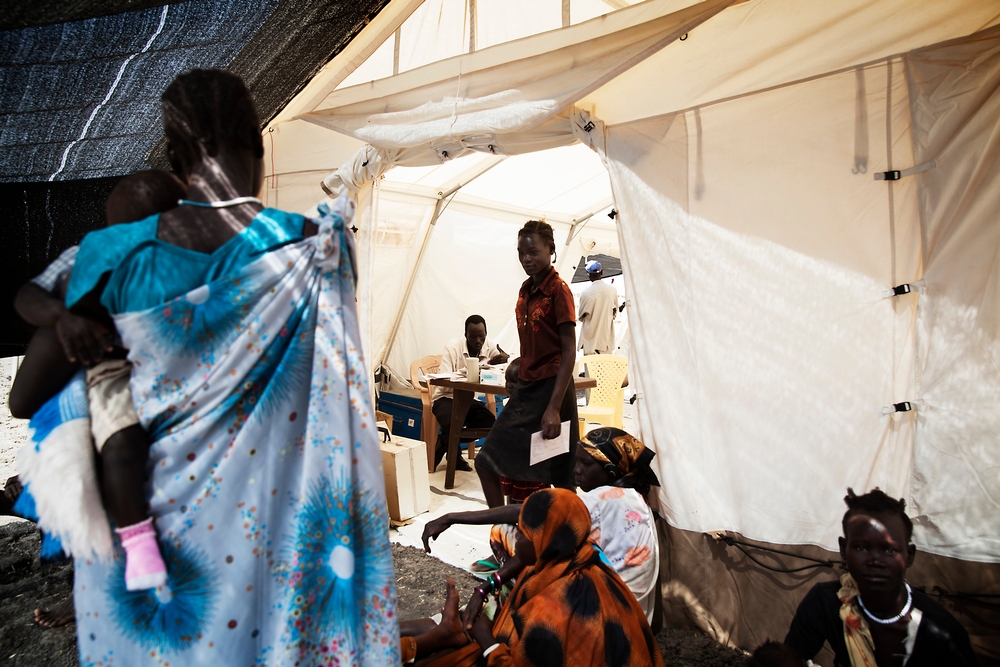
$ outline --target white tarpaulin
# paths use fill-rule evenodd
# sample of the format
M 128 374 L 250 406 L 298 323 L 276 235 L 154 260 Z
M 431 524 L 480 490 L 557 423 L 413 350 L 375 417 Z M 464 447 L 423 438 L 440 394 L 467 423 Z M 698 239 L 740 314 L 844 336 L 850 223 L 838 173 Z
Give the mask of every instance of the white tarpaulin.
M 914 161 L 920 164 L 933 160 L 938 166 L 919 175 L 919 201 L 922 224 L 922 258 L 927 291 L 920 296 L 916 327 L 918 396 L 922 403 L 913 440 L 912 509 L 925 549 L 969 559 L 997 562 L 1000 558 L 1000 445 L 1000 196 L 1000 94 L 1000 32 L 994 30 L 975 39 L 909 56 L 905 60 L 914 130 Z

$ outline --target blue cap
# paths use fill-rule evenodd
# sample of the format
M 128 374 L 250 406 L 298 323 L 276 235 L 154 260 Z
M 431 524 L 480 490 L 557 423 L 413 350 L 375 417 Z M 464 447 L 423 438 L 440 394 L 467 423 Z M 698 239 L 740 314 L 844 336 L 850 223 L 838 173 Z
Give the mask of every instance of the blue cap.
M 586 271 L 589 273 L 597 273 L 602 271 L 602 266 L 600 262 L 596 260 L 590 260 L 586 265 Z

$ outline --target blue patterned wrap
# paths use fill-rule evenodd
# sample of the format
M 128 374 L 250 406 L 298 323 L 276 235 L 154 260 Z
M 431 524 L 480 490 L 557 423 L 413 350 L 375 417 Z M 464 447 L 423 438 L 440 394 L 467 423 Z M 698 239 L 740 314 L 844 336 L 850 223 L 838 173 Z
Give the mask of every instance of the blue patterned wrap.
M 132 390 L 137 412 L 152 441 L 147 492 L 169 576 L 165 589 L 129 592 L 124 588 L 122 555 L 110 566 L 77 560 L 75 587 L 80 665 L 240 665 L 249 666 L 399 665 L 395 589 L 380 455 L 355 306 L 351 240 L 340 217 L 323 208 L 319 235 L 269 252 L 235 272 L 151 309 L 114 316 L 133 365 Z

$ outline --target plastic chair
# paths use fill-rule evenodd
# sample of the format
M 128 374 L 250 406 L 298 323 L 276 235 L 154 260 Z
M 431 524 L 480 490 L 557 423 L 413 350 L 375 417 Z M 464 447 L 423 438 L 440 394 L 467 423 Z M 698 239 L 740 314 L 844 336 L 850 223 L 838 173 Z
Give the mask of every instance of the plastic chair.
M 584 423 L 596 422 L 608 427 L 623 428 L 623 415 L 624 389 L 622 385 L 627 375 L 628 365 L 626 356 L 601 354 L 584 356 L 581 361 L 587 370 L 588 376 L 597 379 L 597 388 L 591 389 L 588 405 L 577 409 L 579 417 Z
M 422 403 L 422 420 L 421 437 L 426 446 L 429 473 L 434 471 L 434 449 L 436 445 L 439 428 L 437 420 L 432 411 L 432 404 L 430 388 L 425 382 L 421 384 L 420 379 L 422 374 L 436 373 L 440 367 L 441 355 L 430 355 L 412 362 L 410 369 L 410 381 L 413 387 L 419 389 Z

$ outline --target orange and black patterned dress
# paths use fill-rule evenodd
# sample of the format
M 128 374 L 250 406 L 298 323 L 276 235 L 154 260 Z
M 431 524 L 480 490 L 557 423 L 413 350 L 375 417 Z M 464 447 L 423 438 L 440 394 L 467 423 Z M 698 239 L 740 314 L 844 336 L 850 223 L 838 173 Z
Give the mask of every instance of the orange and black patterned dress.
M 537 562 L 522 574 L 508 601 L 497 616 L 493 631 L 500 645 L 483 661 L 481 647 L 474 643 L 432 663 L 434 667 L 461 667 L 486 664 L 490 667 L 660 667 L 664 664 L 643 611 L 628 588 L 611 568 L 604 565 L 589 539 L 590 519 L 586 506 L 574 493 L 561 489 L 547 489 L 536 492 L 525 502 L 520 515 L 519 528 L 532 543 L 537 555 Z

